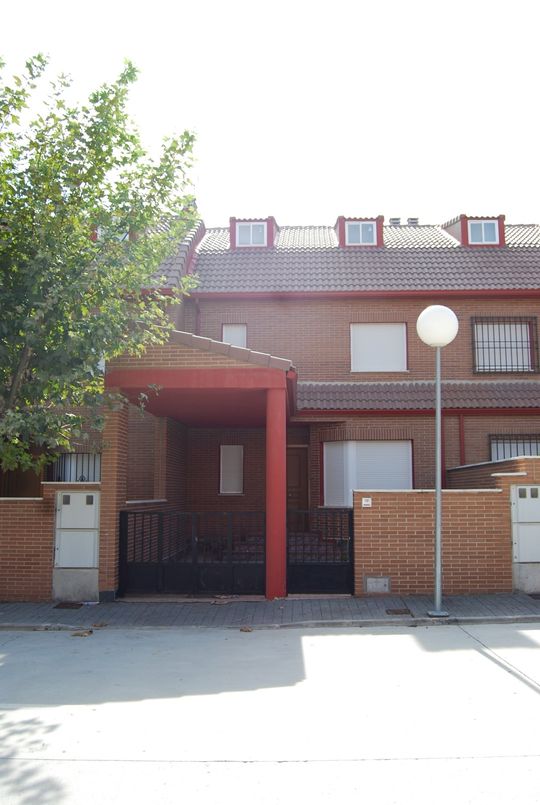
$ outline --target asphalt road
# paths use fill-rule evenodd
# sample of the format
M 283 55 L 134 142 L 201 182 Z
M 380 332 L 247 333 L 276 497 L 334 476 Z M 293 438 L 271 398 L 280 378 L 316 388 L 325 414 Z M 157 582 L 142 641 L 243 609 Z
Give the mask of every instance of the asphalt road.
M 4 632 L 0 634 L 0 802 L 4 805 L 169 803 L 277 805 L 310 802 L 398 804 L 539 803 L 540 795 L 540 627 L 528 625 L 434 626 L 422 627 L 294 629 L 241 631 L 228 629 L 96 630 L 90 636 L 75 636 L 69 632 Z

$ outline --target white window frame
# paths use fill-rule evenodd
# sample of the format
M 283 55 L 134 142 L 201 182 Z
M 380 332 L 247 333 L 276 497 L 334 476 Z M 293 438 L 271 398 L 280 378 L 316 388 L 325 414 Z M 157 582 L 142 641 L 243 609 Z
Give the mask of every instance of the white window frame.
M 237 248 L 263 248 L 267 246 L 268 232 L 268 221 L 236 221 L 236 244 Z M 264 243 L 253 243 L 253 226 L 262 226 L 264 234 Z M 249 227 L 250 231 L 250 243 L 240 243 L 240 227 Z
M 345 222 L 345 243 L 349 246 L 377 246 L 377 228 L 375 220 L 359 221 L 350 220 Z M 351 242 L 349 235 L 349 226 L 360 226 L 360 242 Z M 363 229 L 364 225 L 373 225 L 374 238 L 373 242 L 365 241 L 363 237 Z
M 499 245 L 499 221 L 492 219 L 481 220 L 473 219 L 468 221 L 468 235 L 469 245 Z M 471 226 L 480 224 L 482 227 L 482 240 L 478 241 L 473 241 L 471 238 Z M 485 224 L 495 224 L 495 240 L 485 240 Z
M 222 341 L 229 344 L 240 347 L 247 348 L 247 325 L 243 323 L 222 323 Z M 226 335 L 226 328 L 233 329 L 231 328 L 236 328 L 236 334 L 229 332 L 229 336 Z
M 244 492 L 244 450 L 243 445 L 220 445 L 220 495 L 242 495 Z M 230 477 L 229 473 L 231 464 L 237 472 L 236 477 Z
M 351 323 L 350 330 L 351 372 L 358 373 L 407 372 L 407 327 L 405 323 L 371 322 L 364 323 Z M 386 331 L 388 336 L 391 328 L 396 331 L 397 346 L 394 360 L 388 360 L 385 366 L 384 358 L 382 363 L 378 362 L 381 358 L 381 353 L 377 351 L 376 337 L 378 332 L 380 337 Z M 363 340 L 360 335 L 363 331 L 366 335 Z M 397 336 L 400 332 L 401 337 Z

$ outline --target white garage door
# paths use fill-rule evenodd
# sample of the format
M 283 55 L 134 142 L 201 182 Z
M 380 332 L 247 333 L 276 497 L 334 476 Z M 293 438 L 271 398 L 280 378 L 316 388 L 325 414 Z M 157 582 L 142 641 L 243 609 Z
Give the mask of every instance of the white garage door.
M 357 489 L 412 489 L 412 447 L 410 441 L 347 441 L 324 443 L 324 503 L 328 506 L 352 506 L 352 490 Z

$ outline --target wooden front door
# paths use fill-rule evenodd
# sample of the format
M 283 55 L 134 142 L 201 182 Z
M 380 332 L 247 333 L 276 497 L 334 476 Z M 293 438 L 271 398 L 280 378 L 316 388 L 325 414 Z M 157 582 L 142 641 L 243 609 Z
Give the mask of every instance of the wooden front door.
M 297 510 L 307 510 L 309 505 L 308 488 L 308 449 L 303 447 L 287 447 L 287 508 Z

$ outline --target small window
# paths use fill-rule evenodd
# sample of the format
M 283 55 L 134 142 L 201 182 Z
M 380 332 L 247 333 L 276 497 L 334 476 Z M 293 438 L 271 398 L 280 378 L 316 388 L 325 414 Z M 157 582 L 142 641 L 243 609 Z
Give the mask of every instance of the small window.
M 267 242 L 267 222 L 244 222 L 236 224 L 236 245 L 240 247 L 253 246 L 266 246 Z
M 245 348 L 247 344 L 247 324 L 222 324 L 222 341 L 229 344 Z
M 68 494 L 64 494 L 62 497 L 62 505 L 70 505 L 70 495 Z
M 365 221 L 361 222 L 351 221 L 346 221 L 346 245 L 376 245 L 376 225 L 375 221 Z
M 499 243 L 498 226 L 498 221 L 492 220 L 485 221 L 468 221 L 469 239 L 469 243 L 473 245 L 478 244 L 483 244 L 496 245 Z
M 505 318 L 472 318 L 474 354 L 474 372 L 538 372 L 536 319 L 519 317 Z
M 389 324 L 351 324 L 351 372 L 386 372 L 407 371 L 407 350 L 406 327 L 405 323 Z
M 92 495 L 87 495 L 86 498 L 86 505 L 93 505 L 94 501 L 94 496 Z
M 532 487 L 530 491 L 531 491 L 531 498 L 534 499 L 538 499 L 539 497 L 539 491 L 538 487 Z
M 220 494 L 228 495 L 239 494 L 243 494 L 243 445 L 222 445 L 220 448 Z
M 491 461 L 512 458 L 520 456 L 540 456 L 540 434 L 521 434 L 519 435 L 498 435 L 490 437 L 490 441 Z
M 527 498 L 527 489 L 525 488 L 519 488 L 518 493 L 518 495 L 520 499 L 524 499 Z

